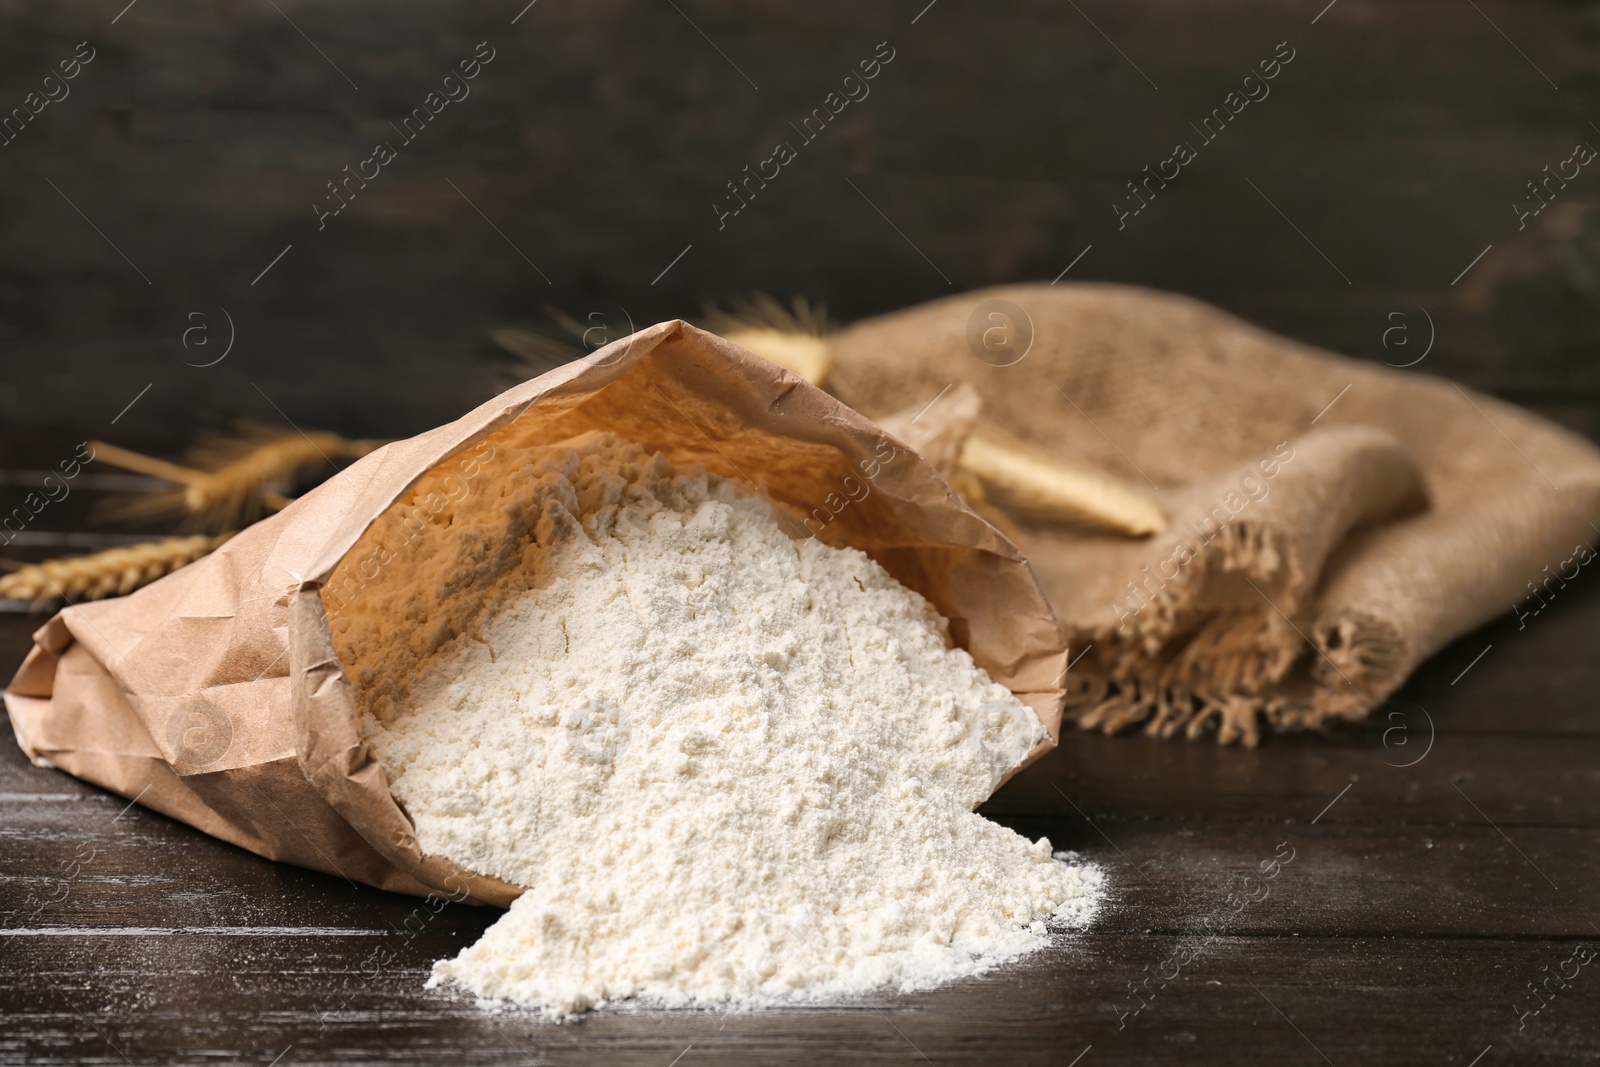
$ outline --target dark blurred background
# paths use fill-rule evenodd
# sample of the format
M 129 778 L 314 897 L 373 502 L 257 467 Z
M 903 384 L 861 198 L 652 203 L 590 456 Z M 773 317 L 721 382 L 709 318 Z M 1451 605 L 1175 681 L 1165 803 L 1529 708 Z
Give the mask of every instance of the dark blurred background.
M 641 326 L 754 291 L 821 301 L 844 322 L 969 288 L 1025 280 L 1112 280 L 1192 293 L 1271 329 L 1366 360 L 1415 364 L 1527 405 L 1594 437 L 1600 377 L 1600 166 L 1583 166 L 1521 230 L 1516 206 L 1583 141 L 1600 149 L 1600 5 L 1469 0 L 980 4 L 967 0 L 779 4 L 708 0 L 554 0 L 458 3 L 140 0 L 9 1 L 0 38 L 0 109 L 18 108 L 75 54 L 94 55 L 38 114 L 13 120 L 0 151 L 0 417 L 13 426 L 74 426 L 115 441 L 178 437 L 231 416 L 381 437 L 414 433 L 459 414 L 505 384 L 491 329 L 512 325 L 561 336 L 547 309 L 583 318 L 597 307 Z M 1295 57 L 1153 203 L 1119 230 L 1114 203 L 1215 108 L 1284 43 Z M 894 57 L 811 144 L 793 129 L 884 42 Z M 407 144 L 396 127 L 465 60 L 491 53 L 464 99 L 448 104 Z M 799 155 L 721 230 L 714 205 L 783 140 Z M 323 229 L 313 208 L 382 141 L 399 153 Z

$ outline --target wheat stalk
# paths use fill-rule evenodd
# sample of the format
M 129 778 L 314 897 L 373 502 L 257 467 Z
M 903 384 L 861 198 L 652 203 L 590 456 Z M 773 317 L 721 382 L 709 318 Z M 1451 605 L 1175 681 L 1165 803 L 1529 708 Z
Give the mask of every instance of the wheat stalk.
M 176 513 L 186 515 L 198 525 L 215 530 L 233 528 L 259 516 L 263 510 L 280 510 L 292 500 L 280 490 L 289 487 L 297 472 L 342 458 L 359 458 L 381 442 L 352 440 L 327 432 L 285 434 L 247 427 L 239 437 L 208 437 L 189 452 L 190 465 L 180 465 L 101 442 L 92 442 L 95 458 L 110 464 L 173 482 L 182 488 L 148 494 L 118 506 L 119 517 L 142 518 Z
M 1096 471 L 1069 467 L 989 435 L 975 433 L 966 440 L 958 462 L 962 472 L 973 475 L 993 491 L 989 498 L 1019 514 L 1047 520 L 1086 521 L 1106 525 L 1132 536 L 1145 536 L 1161 532 L 1167 525 L 1161 509 L 1142 495 Z
M 60 558 L 23 566 L 14 572 L 0 577 L 0 599 L 30 601 L 35 608 L 52 600 L 61 599 L 70 602 L 125 595 L 204 556 L 231 537 L 232 532 L 219 535 L 179 537 L 114 548 L 81 556 Z

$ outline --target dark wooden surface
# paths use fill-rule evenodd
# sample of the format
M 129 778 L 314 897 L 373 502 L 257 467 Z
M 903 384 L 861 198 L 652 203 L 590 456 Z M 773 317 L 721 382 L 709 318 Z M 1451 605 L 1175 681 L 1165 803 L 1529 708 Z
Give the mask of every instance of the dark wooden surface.
M 506 4 L 204 4 L 191 0 L 0 5 L 0 105 L 11 108 L 86 37 L 98 57 L 0 156 L 0 503 L 7 509 L 84 435 L 166 454 L 227 415 L 385 437 L 429 428 L 487 397 L 500 374 L 487 331 L 602 307 L 642 325 L 753 289 L 823 300 L 848 319 L 982 284 L 1054 277 L 1091 244 L 1068 276 L 1166 287 L 1207 298 L 1276 330 L 1365 359 L 1406 363 L 1436 342 L 1414 372 L 1453 376 L 1600 436 L 1600 174 L 1587 169 L 1523 232 L 1510 205 L 1579 141 L 1600 138 L 1600 5 L 1449 0 L 1173 3 L 798 5 L 624 1 Z M 1600 1060 L 1600 960 L 1586 965 L 1536 1014 L 1531 991 L 1580 946 L 1600 950 L 1600 666 L 1593 653 L 1600 598 L 1587 571 L 1537 618 L 1499 621 L 1443 652 L 1368 723 L 1245 749 L 1078 734 L 995 796 L 985 812 L 1106 866 L 1111 900 L 1095 927 L 1007 970 L 925 994 L 758 1015 L 605 1012 L 557 1027 L 422 990 L 429 963 L 473 941 L 495 913 L 449 906 L 412 936 L 402 932 L 418 902 L 253 857 L 0 748 L 0 1063 L 815 1063 L 1581 1064 Z M 883 39 L 897 58 L 779 180 L 719 233 L 711 203 Z M 1119 232 L 1111 202 L 1283 40 L 1297 58 L 1169 190 Z M 344 213 L 319 233 L 310 204 L 483 39 L 497 58 Z M 93 472 L 4 552 L 25 560 L 129 534 L 94 515 L 106 472 Z M 20 661 L 36 618 L 0 613 L 0 671 Z M 181 340 L 197 321 L 222 346 L 224 308 L 237 335 L 229 356 Z M 1292 849 L 1294 859 L 1263 884 L 1259 865 Z
M 464 1000 L 422 990 L 429 963 L 470 943 L 498 913 L 453 905 L 407 932 L 418 901 L 260 859 L 58 773 L 32 768 L 9 746 L 0 758 L 0 1062 L 314 1062 L 671 1063 L 823 1062 L 1052 1063 L 1137 1064 L 1176 1056 L 1189 1063 L 1474 1063 L 1592 1063 L 1600 1047 L 1600 973 L 1589 963 L 1535 1016 L 1528 986 L 1559 970 L 1579 943 L 1600 949 L 1595 883 L 1600 877 L 1600 733 L 1592 714 L 1592 636 L 1600 621 L 1600 594 L 1580 589 L 1521 630 L 1510 619 L 1464 639 L 1429 663 L 1396 702 L 1366 724 L 1321 735 L 1274 738 L 1258 750 L 1078 734 L 996 796 L 984 810 L 1007 825 L 1080 851 L 1110 872 L 1110 901 L 1096 926 L 997 974 L 913 996 L 882 995 L 834 1007 L 752 1014 L 604 1012 L 556 1027 L 519 1014 L 486 1015 Z M 30 622 L 0 616 L 0 655 L 20 657 Z M 1262 863 L 1292 852 L 1273 879 L 1260 881 Z

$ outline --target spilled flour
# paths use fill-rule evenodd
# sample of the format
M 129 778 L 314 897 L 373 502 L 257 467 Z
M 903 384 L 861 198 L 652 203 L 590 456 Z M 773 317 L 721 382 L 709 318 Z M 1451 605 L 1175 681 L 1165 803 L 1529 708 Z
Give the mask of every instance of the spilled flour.
M 885 987 L 911 991 L 977 972 L 1047 944 L 1047 925 L 1082 926 L 1094 913 L 1102 876 L 971 812 L 1044 734 L 1034 714 L 949 642 L 945 619 L 861 552 L 788 537 L 769 503 L 701 470 L 683 470 L 611 434 L 588 434 L 564 447 L 529 449 L 498 503 L 437 532 L 437 551 L 416 551 L 417 587 L 449 588 L 470 545 L 485 612 L 430 630 L 424 622 L 448 597 L 375 605 L 370 619 L 341 638 L 365 710 L 364 731 L 414 823 L 423 850 L 529 888 L 475 945 L 435 966 L 432 984 L 454 983 L 485 998 L 525 1003 L 557 1016 L 630 998 L 654 1005 L 755 1005 L 837 998 Z M 383 636 L 385 616 L 412 638 Z

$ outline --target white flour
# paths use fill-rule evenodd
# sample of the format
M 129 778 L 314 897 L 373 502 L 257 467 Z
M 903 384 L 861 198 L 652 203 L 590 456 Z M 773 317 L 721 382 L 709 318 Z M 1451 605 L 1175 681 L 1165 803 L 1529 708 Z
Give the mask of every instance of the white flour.
M 882 987 L 917 989 L 976 972 L 1047 944 L 1046 921 L 1081 927 L 1095 912 L 1101 874 L 1054 858 L 1047 840 L 1032 842 L 971 812 L 1044 733 L 1034 714 L 948 643 L 945 620 L 861 552 L 787 537 L 768 503 L 700 471 L 684 472 L 613 435 L 588 435 L 567 448 L 529 450 L 515 496 L 451 524 L 449 537 L 478 544 L 485 559 L 520 529 L 531 547 L 493 585 L 489 614 L 396 652 L 358 624 L 344 651 L 367 708 L 364 730 L 415 824 L 423 850 L 530 888 L 478 943 L 434 967 L 434 980 L 560 1015 L 631 997 L 652 1004 L 766 1004 L 847 996 Z M 442 585 L 459 564 L 441 548 L 417 553 L 415 581 Z M 406 608 L 378 600 L 370 617 L 401 619 Z

